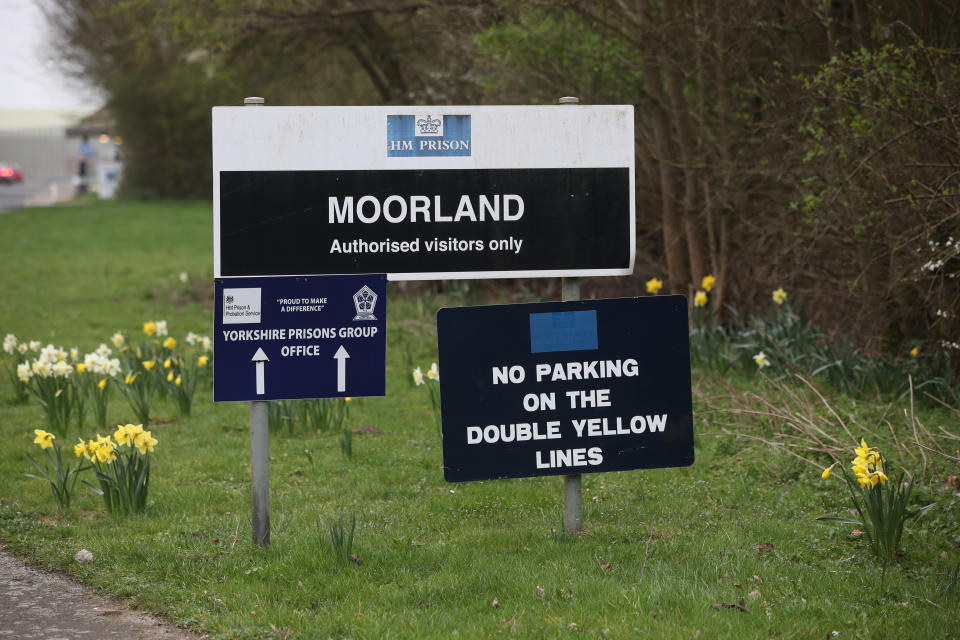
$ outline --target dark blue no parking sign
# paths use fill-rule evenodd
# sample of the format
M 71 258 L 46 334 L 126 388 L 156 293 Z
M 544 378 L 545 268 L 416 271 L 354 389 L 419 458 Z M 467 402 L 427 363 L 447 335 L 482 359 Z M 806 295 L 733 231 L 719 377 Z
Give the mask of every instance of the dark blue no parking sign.
M 285 277 L 251 277 L 218 279 L 215 286 L 214 351 L 214 401 L 242 401 L 385 395 L 386 313 L 386 275 L 358 275 Z
M 448 482 L 683 466 L 694 462 L 691 384 L 686 297 L 680 296 L 451 308 L 438 311 L 438 329 L 444 474 Z

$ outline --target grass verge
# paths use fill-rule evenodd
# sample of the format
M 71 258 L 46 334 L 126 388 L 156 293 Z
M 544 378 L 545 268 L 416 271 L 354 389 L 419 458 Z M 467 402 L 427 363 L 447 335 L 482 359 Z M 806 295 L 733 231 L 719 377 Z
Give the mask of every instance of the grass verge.
M 758 637 L 801 638 L 954 637 L 960 625 L 960 596 L 949 578 L 960 557 L 960 496 L 945 481 L 957 468 L 944 459 L 929 459 L 914 503 L 936 502 L 935 510 L 907 526 L 903 553 L 879 590 L 880 568 L 854 530 L 815 522 L 819 515 L 843 513 L 848 507 L 840 485 L 820 480 L 819 471 L 842 446 L 817 448 L 803 432 L 821 430 L 853 449 L 838 421 L 889 448 L 912 437 L 916 422 L 896 419 L 908 405 L 880 406 L 826 394 L 822 403 L 804 384 L 773 383 L 762 377 L 726 381 L 707 371 L 694 372 L 697 463 L 691 468 L 584 475 L 584 533 L 571 537 L 561 536 L 561 479 L 557 477 L 449 485 L 443 481 L 440 440 L 427 391 L 413 386 L 409 369 L 436 360 L 434 311 L 450 300 L 390 285 L 386 398 L 357 399 L 347 421 L 356 430 L 351 459 L 341 453 L 337 431 L 284 430 L 271 433 L 271 547 L 263 550 L 250 543 L 249 418 L 246 404 L 212 404 L 209 388 L 199 389 L 191 417 L 179 417 L 170 399 L 155 404 L 153 432 L 160 442 L 154 456 L 149 507 L 142 516 L 116 517 L 106 514 L 98 497 L 82 489 L 69 512 L 59 512 L 44 485 L 22 475 L 42 413 L 35 401 L 17 406 L 4 377 L 0 389 L 0 542 L 39 565 L 64 571 L 101 590 L 217 638 L 610 637 Z M 0 216 L 0 251 L 8 259 L 0 283 L 0 333 L 91 350 L 117 330 L 134 334 L 146 319 L 166 319 L 172 335 L 210 332 L 210 206 L 190 203 L 97 204 L 22 211 Z M 958 418 L 949 408 L 924 408 L 919 418 L 933 445 L 950 452 Z M 355 525 L 349 556 L 331 545 L 330 521 Z M 116 393 L 109 409 L 111 423 L 128 422 L 134 416 Z M 72 558 L 81 547 L 93 552 L 95 561 L 79 566 Z M 921 474 L 918 449 L 901 461 Z

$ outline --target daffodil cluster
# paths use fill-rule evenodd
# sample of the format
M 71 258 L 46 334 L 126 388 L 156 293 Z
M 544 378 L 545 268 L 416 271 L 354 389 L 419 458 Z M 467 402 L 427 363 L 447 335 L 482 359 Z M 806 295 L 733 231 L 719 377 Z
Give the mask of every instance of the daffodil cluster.
M 425 385 L 429 392 L 433 417 L 439 428 L 440 418 L 439 370 L 436 362 L 433 362 L 425 374 L 422 372 L 420 367 L 416 367 L 412 373 L 415 386 L 420 386 Z
M 198 380 L 208 374 L 212 342 L 210 338 L 191 332 L 187 333 L 182 343 L 169 334 L 166 320 L 151 320 L 143 323 L 142 331 L 150 340 L 141 343 L 131 350 L 127 358 L 127 372 L 120 387 L 137 419 L 144 424 L 149 423 L 154 396 L 173 399 L 181 415 L 190 415 L 192 400 Z
M 886 565 L 894 556 L 899 547 L 905 521 L 926 511 L 934 505 L 911 510 L 908 506 L 913 487 L 913 478 L 903 471 L 898 482 L 889 482 L 884 469 L 884 459 L 878 449 L 868 446 L 865 439 L 861 439 L 859 446 L 855 447 L 855 456 L 851 464 L 853 475 L 848 474 L 845 468 L 840 466 L 849 489 L 849 493 L 859 520 L 846 518 L 822 517 L 817 520 L 862 526 L 874 552 Z M 832 470 L 841 463 L 835 463 L 822 472 L 821 477 L 827 480 L 832 474 Z
M 2 343 L 3 352 L 16 357 L 8 371 L 16 397 L 25 401 L 29 395 L 35 396 L 44 410 L 48 427 L 53 432 L 63 436 L 74 423 L 79 430 L 85 426 L 88 410 L 93 415 L 95 428 L 106 428 L 110 392 L 113 387 L 120 388 L 139 422 L 148 424 L 152 398 L 155 393 L 174 399 L 181 414 L 189 414 L 196 382 L 209 374 L 212 344 L 211 338 L 190 332 L 182 342 L 170 335 L 166 320 L 149 320 L 142 325 L 143 333 L 150 339 L 139 345 L 131 345 L 123 332 L 117 331 L 93 351 L 81 356 L 80 349 L 20 340 L 13 334 L 6 334 Z
M 103 497 L 106 508 L 112 513 L 135 513 L 145 510 L 149 485 L 150 463 L 149 455 L 159 442 L 142 424 L 119 424 L 111 437 L 97 434 L 97 438 L 84 442 L 81 438 L 74 447 L 75 455 L 90 461 L 95 471 L 99 486 L 87 485 Z
M 65 509 L 69 508 L 72 494 L 79 473 L 87 468 L 81 460 L 74 464 L 64 464 L 59 445 L 55 435 L 37 427 L 34 431 L 34 444 L 38 445 L 44 454 L 45 464 L 41 465 L 28 451 L 26 455 L 39 474 L 23 473 L 27 476 L 47 482 L 60 508 Z
M 860 446 L 855 448 L 856 456 L 852 462 L 852 468 L 858 482 L 861 487 L 872 488 L 887 481 L 888 479 L 883 470 L 883 460 L 877 449 L 869 447 L 865 441 L 865 439 L 861 439 Z

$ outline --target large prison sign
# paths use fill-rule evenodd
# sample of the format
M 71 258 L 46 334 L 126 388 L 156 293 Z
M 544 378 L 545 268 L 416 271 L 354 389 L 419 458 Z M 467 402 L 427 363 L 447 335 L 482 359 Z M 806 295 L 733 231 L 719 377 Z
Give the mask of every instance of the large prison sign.
M 214 350 L 214 401 L 244 401 L 385 395 L 386 313 L 386 276 L 380 274 L 300 277 L 254 277 L 218 279 L 215 285 Z
M 554 106 L 498 107 L 218 107 L 213 109 L 214 220 L 214 269 L 216 277 L 348 273 L 385 273 L 394 280 L 468 278 L 621 275 L 632 273 L 635 250 L 633 106 Z
M 681 295 L 571 302 L 447 308 L 438 312 L 438 336 L 440 360 L 444 475 L 448 482 L 683 466 L 694 462 L 690 366 L 686 299 Z

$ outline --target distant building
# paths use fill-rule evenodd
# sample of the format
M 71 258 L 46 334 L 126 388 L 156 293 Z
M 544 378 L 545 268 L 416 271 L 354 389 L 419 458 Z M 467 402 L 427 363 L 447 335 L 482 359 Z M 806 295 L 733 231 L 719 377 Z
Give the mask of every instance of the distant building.
M 75 143 L 67 138 L 67 128 L 89 113 L 75 110 L 0 109 L 0 160 L 19 163 L 23 169 L 26 181 L 62 179 L 73 175 Z

